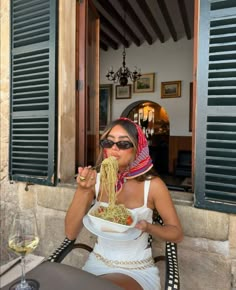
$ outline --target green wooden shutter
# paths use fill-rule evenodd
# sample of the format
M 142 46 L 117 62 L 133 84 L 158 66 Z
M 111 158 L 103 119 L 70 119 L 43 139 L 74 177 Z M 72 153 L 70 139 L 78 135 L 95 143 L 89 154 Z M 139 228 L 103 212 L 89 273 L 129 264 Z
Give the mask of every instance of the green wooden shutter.
M 57 34 L 57 0 L 11 0 L 11 81 L 10 104 L 10 129 L 9 172 L 10 180 L 26 181 L 41 184 L 54 185 L 56 182 L 56 140 L 57 124 L 56 117 L 57 79 L 57 56 L 56 52 Z
M 196 120 L 196 147 L 195 180 L 195 206 L 219 211 L 236 213 L 236 1 L 232 0 L 218 1 L 200 0 L 200 26 L 198 56 L 197 89 Z

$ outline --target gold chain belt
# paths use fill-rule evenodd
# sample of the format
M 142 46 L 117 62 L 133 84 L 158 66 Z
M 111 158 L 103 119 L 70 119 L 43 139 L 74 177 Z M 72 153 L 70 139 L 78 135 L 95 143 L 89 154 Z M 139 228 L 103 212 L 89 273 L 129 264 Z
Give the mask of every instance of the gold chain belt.
M 154 262 L 152 257 L 143 260 L 133 261 L 126 261 L 110 260 L 105 258 L 101 255 L 93 251 L 93 252 L 97 259 L 101 261 L 105 264 L 110 267 L 122 268 L 129 269 L 135 269 L 140 270 L 145 269 L 149 267 L 154 266 Z

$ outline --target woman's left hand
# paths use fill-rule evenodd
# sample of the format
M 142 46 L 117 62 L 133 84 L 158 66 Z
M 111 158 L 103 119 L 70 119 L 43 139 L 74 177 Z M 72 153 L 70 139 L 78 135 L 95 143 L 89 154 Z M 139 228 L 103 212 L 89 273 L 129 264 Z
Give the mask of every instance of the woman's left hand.
M 148 227 L 149 223 L 145 220 L 141 220 L 135 225 L 135 229 L 136 228 L 142 231 L 143 232 L 147 232 L 148 231 Z

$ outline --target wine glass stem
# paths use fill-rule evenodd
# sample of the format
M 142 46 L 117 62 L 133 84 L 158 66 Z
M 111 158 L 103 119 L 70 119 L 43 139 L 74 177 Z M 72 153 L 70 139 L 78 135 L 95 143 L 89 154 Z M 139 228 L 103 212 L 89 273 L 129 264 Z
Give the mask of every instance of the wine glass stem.
M 24 287 L 27 283 L 25 279 L 25 255 L 22 255 L 21 258 L 21 269 L 22 273 L 21 278 L 21 287 Z

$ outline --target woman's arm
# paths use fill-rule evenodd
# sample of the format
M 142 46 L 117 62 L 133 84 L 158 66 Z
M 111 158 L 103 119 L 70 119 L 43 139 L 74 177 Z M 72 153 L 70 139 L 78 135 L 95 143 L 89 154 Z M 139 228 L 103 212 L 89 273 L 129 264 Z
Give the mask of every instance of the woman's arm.
M 156 224 L 151 224 L 143 220 L 138 223 L 136 227 L 150 234 L 154 237 L 157 237 L 163 240 L 177 243 L 183 240 L 183 231 L 175 208 L 168 189 L 163 181 L 159 178 L 154 178 L 151 182 L 149 193 L 149 198 L 153 203 L 152 207 L 156 209 L 164 222 L 164 226 Z
M 78 186 L 68 210 L 65 219 L 65 231 L 66 237 L 72 240 L 76 239 L 83 225 L 82 220 L 84 216 L 87 212 L 94 198 L 95 194 L 96 171 L 89 167 L 84 167 L 86 168 L 79 167 L 78 175 L 77 180 Z M 83 176 L 86 180 L 81 181 L 79 176 Z

